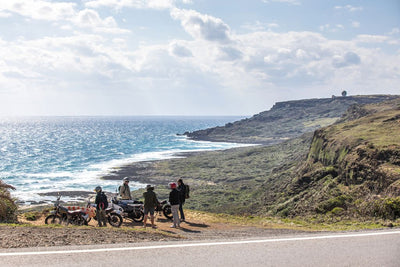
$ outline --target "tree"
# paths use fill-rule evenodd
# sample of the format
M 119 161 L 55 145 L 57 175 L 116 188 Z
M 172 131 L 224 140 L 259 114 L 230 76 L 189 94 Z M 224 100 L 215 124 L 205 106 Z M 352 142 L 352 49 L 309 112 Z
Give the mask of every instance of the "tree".
M 341 95 L 342 93 L 342 97 L 346 97 L 347 95 L 347 91 L 343 90 L 345 91 L 342 91 Z
M 14 200 L 11 196 L 9 191 L 10 189 L 14 190 L 16 189 L 12 186 L 7 184 L 0 180 L 0 222 L 12 222 L 16 221 L 16 214 L 17 206 L 14 201 Z

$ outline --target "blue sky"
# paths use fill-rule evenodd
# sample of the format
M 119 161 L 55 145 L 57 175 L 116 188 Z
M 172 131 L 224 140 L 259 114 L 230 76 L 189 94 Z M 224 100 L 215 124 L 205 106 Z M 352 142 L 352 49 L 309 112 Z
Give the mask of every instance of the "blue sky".
M 309 0 L 212 0 L 52 0 L 0 0 L 0 116 L 31 115 L 251 115 L 271 108 L 274 102 L 308 98 L 323 98 L 338 95 L 345 89 L 349 95 L 366 94 L 400 94 L 400 0 L 375 1 Z

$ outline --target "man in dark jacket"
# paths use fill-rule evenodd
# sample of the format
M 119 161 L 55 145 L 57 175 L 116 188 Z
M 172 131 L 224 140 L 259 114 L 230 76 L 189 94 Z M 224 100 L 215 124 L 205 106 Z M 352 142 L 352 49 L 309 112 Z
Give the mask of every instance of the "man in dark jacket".
M 178 190 L 177 191 L 177 187 L 176 183 L 172 182 L 168 184 L 171 190 L 172 189 L 169 195 L 169 200 L 173 217 L 173 223 L 171 226 L 171 228 L 175 228 L 180 227 L 180 224 L 178 212 L 180 200 L 180 194 Z
M 185 221 L 185 216 L 183 210 L 183 206 L 185 202 L 186 194 L 186 189 L 185 185 L 182 180 L 183 179 L 179 179 L 178 182 L 179 199 L 180 201 L 179 205 L 179 209 L 181 221 Z
M 157 197 L 153 190 L 155 189 L 151 185 L 147 185 L 146 188 L 147 191 L 143 193 L 144 199 L 144 216 L 143 227 L 146 227 L 147 223 L 148 214 L 150 213 L 151 224 L 152 228 L 156 228 L 155 224 L 154 223 L 154 216 L 155 208 L 158 204 L 159 203 L 157 199 Z
M 102 190 L 103 189 L 99 186 L 98 185 L 95 189 L 96 193 L 97 193 L 95 201 L 96 207 L 96 215 L 99 227 L 106 227 L 106 210 L 108 206 L 108 202 L 107 197 Z

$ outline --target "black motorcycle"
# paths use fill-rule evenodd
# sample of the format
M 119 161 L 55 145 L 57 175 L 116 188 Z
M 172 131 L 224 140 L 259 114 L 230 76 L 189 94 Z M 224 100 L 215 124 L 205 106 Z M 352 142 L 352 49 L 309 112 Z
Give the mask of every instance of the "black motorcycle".
M 143 203 L 142 201 L 132 200 L 118 200 L 115 196 L 112 201 L 113 205 L 117 205 L 123 209 L 123 211 L 121 214 L 123 218 L 131 219 L 132 220 L 136 222 L 140 222 L 143 221 L 144 215 L 144 210 Z M 163 214 L 167 219 L 171 219 L 173 218 L 171 208 L 171 206 L 167 200 L 162 200 L 164 201 L 159 202 L 157 206 L 155 208 L 155 212 L 158 212 L 159 215 Z
M 56 201 L 54 205 L 54 209 L 50 212 L 51 214 L 46 217 L 45 220 L 45 224 L 63 224 L 70 225 L 68 224 L 77 225 L 88 225 L 88 223 L 86 219 L 86 213 L 81 210 L 77 210 L 71 211 L 67 208 L 61 205 L 60 204 L 60 200 L 61 196 L 58 196 Z
M 124 218 L 132 220 L 136 222 L 140 222 L 144 220 L 143 204 L 141 201 L 131 200 L 118 200 L 115 196 L 112 200 L 112 205 L 114 205 L 114 209 L 118 209 L 121 211 L 120 215 Z
M 163 214 L 166 218 L 171 220 L 173 218 L 172 214 L 171 207 L 170 203 L 166 200 L 162 200 L 157 206 L 155 210 L 160 216 L 162 211 Z

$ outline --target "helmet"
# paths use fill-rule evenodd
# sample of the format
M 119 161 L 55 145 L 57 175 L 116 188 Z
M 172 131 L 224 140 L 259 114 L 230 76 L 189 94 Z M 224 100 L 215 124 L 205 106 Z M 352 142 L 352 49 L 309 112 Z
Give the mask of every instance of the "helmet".
M 123 180 L 124 182 L 127 181 L 129 182 L 129 178 L 128 177 L 124 177 Z
M 99 186 L 97 186 L 94 191 L 99 192 L 103 191 L 101 190 L 103 189 Z
M 169 188 L 173 189 L 177 187 L 176 183 L 175 182 L 171 182 L 168 184 Z

